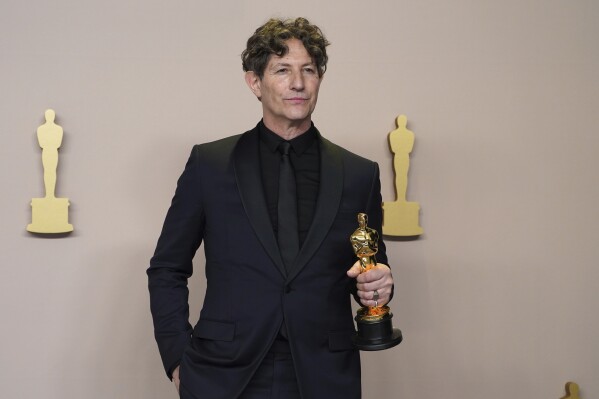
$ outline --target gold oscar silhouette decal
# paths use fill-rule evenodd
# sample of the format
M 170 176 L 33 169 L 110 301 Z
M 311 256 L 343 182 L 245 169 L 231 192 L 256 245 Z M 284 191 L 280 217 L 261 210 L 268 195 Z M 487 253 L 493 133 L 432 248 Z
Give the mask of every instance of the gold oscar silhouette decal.
M 37 136 L 39 144 L 42 149 L 42 162 L 44 173 L 45 198 L 33 198 L 31 203 L 32 209 L 32 223 L 27 226 L 27 231 L 35 233 L 67 233 L 73 231 L 73 226 L 68 223 L 68 212 L 69 202 L 68 198 L 56 198 L 55 193 L 57 177 L 58 153 L 58 149 L 61 145 L 63 136 L 63 129 L 54 122 L 55 118 L 55 112 L 49 108 L 45 113 L 45 118 L 46 122 L 37 129 Z
M 407 122 L 407 116 L 401 115 L 396 118 L 397 128 L 389 134 L 389 141 L 391 149 L 394 154 L 394 167 L 395 175 L 396 201 L 383 203 L 384 216 L 383 227 L 383 234 L 387 236 L 414 236 L 421 235 L 423 231 L 419 224 L 419 213 L 420 207 L 417 202 L 407 202 L 406 196 L 408 181 L 408 173 L 410 162 L 410 154 L 413 148 L 414 142 L 414 134 L 406 128 Z
M 560 399 L 580 399 L 579 392 L 579 385 L 574 382 L 568 382 L 565 387 L 566 391 L 566 396 L 565 396 Z

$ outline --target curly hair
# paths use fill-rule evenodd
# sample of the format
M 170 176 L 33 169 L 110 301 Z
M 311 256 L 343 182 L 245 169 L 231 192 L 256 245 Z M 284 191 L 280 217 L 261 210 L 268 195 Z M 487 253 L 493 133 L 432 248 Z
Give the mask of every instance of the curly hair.
M 283 20 L 279 19 L 271 19 L 257 29 L 253 35 L 248 39 L 246 48 L 241 55 L 243 71 L 253 71 L 262 79 L 265 69 L 272 54 L 282 57 L 288 53 L 288 47 L 285 42 L 294 38 L 300 40 L 308 53 L 312 58 L 318 69 L 319 76 L 322 76 L 326 70 L 326 66 L 328 59 L 326 52 L 326 47 L 330 44 L 324 36 L 321 29 L 311 23 L 307 19 L 301 18 Z

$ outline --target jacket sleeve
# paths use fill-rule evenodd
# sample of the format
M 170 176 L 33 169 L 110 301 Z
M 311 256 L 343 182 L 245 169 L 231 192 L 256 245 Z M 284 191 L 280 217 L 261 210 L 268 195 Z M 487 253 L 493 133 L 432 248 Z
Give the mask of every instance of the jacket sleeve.
M 168 377 L 172 379 L 172 373 L 179 363 L 184 351 L 190 340 L 192 328 L 189 322 L 188 288 L 187 282 L 193 271 L 192 260 L 203 239 L 204 223 L 204 212 L 202 204 L 202 187 L 199 170 L 199 147 L 195 146 L 178 181 L 176 191 L 166 216 L 160 237 L 154 254 L 150 261 L 150 266 L 147 270 L 151 312 L 153 319 L 155 336 L 163 363 Z
M 379 244 L 378 251 L 376 256 L 377 262 L 385 264 L 391 268 L 386 251 L 386 246 L 383 237 L 383 211 L 379 168 L 377 163 L 374 164 L 373 185 L 371 191 L 369 204 L 367 208 L 368 209 L 369 221 L 370 226 L 379 232 Z M 393 298 L 394 292 L 394 286 L 393 284 L 389 300 L 390 302 Z
M 388 265 L 388 260 L 386 252 L 386 247 L 383 238 L 382 228 L 383 220 L 382 198 L 381 193 L 381 188 L 378 163 L 374 163 L 372 180 L 367 207 L 368 222 L 368 226 L 376 230 L 379 234 L 379 245 L 376 257 L 377 263 L 383 263 Z

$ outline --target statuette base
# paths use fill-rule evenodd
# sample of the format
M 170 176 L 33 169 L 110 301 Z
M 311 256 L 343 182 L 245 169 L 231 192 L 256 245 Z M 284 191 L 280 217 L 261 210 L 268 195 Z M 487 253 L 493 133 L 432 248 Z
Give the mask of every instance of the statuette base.
M 357 349 L 365 351 L 375 351 L 389 349 L 399 344 L 403 340 L 401 330 L 397 328 L 393 328 L 392 321 L 393 314 L 389 310 L 388 306 L 384 306 L 386 313 L 376 319 L 363 314 L 368 312 L 368 308 L 361 308 L 355 318 L 358 330 L 357 334 L 353 338 L 353 343 Z

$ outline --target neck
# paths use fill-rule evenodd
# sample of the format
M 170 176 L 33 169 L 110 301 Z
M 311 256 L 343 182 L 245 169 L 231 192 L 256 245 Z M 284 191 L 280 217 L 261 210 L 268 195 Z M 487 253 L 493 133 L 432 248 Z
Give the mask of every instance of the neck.
M 311 126 L 311 118 L 295 123 L 289 123 L 281 124 L 274 122 L 276 121 L 269 120 L 265 117 L 263 117 L 263 122 L 266 127 L 274 133 L 284 139 L 288 141 L 308 131 Z

